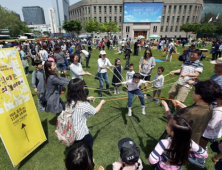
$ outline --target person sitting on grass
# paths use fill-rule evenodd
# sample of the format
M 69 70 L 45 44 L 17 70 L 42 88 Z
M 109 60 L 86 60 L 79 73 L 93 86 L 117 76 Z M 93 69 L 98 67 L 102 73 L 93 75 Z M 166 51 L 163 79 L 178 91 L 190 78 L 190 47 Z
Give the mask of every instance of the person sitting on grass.
M 153 84 L 152 86 L 154 89 L 153 94 L 153 98 L 152 98 L 149 100 L 154 101 L 154 103 L 159 103 L 159 99 L 158 99 L 160 97 L 161 91 L 161 89 L 164 83 L 164 76 L 161 74 L 164 72 L 164 68 L 162 67 L 158 67 L 158 71 L 154 78 Z M 155 100 L 155 96 L 157 93 L 157 97 L 159 97 L 156 99 Z
M 128 80 L 128 81 L 117 83 L 115 85 L 123 84 L 128 85 L 128 116 L 132 116 L 132 108 L 131 110 L 132 104 L 132 100 L 134 95 L 137 95 L 139 98 L 141 103 L 142 109 L 142 113 L 143 115 L 147 114 L 145 112 L 145 103 L 143 93 L 140 91 L 139 86 L 140 88 L 141 84 L 145 84 L 145 90 L 147 87 L 147 83 L 150 81 L 147 81 L 141 80 L 141 75 L 138 73 L 136 73 L 133 75 L 133 79 Z
M 142 162 L 140 158 L 140 150 L 139 148 L 132 139 L 128 138 L 122 138 L 118 143 L 118 148 L 120 152 L 120 160 L 117 162 L 115 162 L 111 165 L 113 165 L 113 170 L 142 170 L 143 168 Z
M 194 152 L 196 157 L 196 155 L 197 155 L 201 157 L 206 158 L 208 157 L 207 151 L 202 148 L 192 140 L 191 139 L 192 130 L 189 124 L 186 120 L 181 117 L 176 116 L 172 116 L 174 117 L 171 117 L 166 127 L 167 134 L 170 136 L 169 138 L 160 140 L 153 151 L 150 153 L 149 158 L 149 162 L 153 165 L 155 165 L 155 170 L 181 170 L 183 165 L 187 164 L 190 152 Z
M 69 151 L 65 159 L 65 162 L 66 170 L 94 170 L 94 168 L 93 153 L 92 147 L 86 143 L 82 142 L 79 143 L 74 145 L 75 146 L 71 149 Z M 104 169 L 101 165 L 98 170 L 104 170 Z
M 195 103 L 193 105 L 189 106 L 188 107 L 179 101 L 177 100 L 173 100 L 173 102 L 177 107 L 177 115 L 181 116 L 182 117 L 187 121 L 188 121 L 191 127 L 193 132 L 191 137 L 194 142 L 200 145 L 200 139 L 203 134 L 203 133 L 207 126 L 209 121 L 212 117 L 213 109 L 211 103 L 220 97 L 220 87 L 216 82 L 211 80 L 206 80 L 208 81 L 200 81 L 196 83 L 195 88 L 193 91 L 193 99 Z M 169 108 L 166 102 L 162 100 L 162 104 L 165 109 L 165 117 L 169 118 L 172 116 Z M 205 146 L 200 146 L 203 147 Z

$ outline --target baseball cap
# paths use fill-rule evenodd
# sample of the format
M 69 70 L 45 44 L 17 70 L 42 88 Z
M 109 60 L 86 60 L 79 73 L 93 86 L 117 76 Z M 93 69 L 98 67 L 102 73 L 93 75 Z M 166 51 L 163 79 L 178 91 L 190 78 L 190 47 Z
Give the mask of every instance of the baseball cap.
M 103 50 L 101 50 L 100 53 L 100 55 L 106 55 L 106 52 Z
M 121 139 L 118 143 L 118 147 L 120 151 L 120 156 L 123 161 L 124 162 L 131 165 L 137 163 L 139 159 L 140 153 L 139 147 L 137 146 L 131 138 L 125 138 Z
M 211 61 L 211 64 L 215 64 L 222 65 L 222 58 L 218 58 L 217 60 Z

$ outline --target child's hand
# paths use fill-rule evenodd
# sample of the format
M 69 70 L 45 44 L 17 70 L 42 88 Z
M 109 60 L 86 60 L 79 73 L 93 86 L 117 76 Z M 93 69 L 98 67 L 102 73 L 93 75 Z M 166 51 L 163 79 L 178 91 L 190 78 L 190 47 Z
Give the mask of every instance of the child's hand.
M 101 100 L 101 102 L 100 102 L 102 105 L 105 104 L 105 100 Z
M 216 158 L 216 156 L 214 156 L 213 158 L 212 156 L 212 160 L 215 164 L 220 160 Z
M 91 96 L 86 98 L 88 99 L 86 100 L 92 100 L 94 102 L 95 101 L 95 97 Z
M 37 88 L 36 87 L 34 90 L 37 94 L 38 92 Z
M 106 170 L 102 167 L 104 166 L 101 166 L 97 169 L 100 170 Z
M 174 72 L 172 71 L 169 73 L 172 75 L 174 75 Z

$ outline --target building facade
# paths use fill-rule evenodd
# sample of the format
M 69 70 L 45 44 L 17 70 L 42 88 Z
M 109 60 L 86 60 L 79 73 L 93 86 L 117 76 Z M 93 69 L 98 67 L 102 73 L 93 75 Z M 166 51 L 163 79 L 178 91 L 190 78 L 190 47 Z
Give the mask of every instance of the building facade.
M 49 24 L 38 24 L 34 25 L 27 25 L 28 28 L 33 31 L 40 31 L 42 33 L 46 31 L 47 32 L 51 33 L 52 31 L 51 25 Z
M 206 15 L 204 14 L 211 13 L 217 15 L 219 14 L 219 16 L 222 16 L 222 9 L 221 11 L 222 7 L 222 0 L 203 0 L 204 2 L 204 6 L 202 14 L 202 18 Z
M 51 33 L 58 33 L 59 32 L 57 23 L 56 18 L 56 10 L 55 9 L 51 7 L 50 9 L 49 7 L 49 17 L 51 28 L 52 28 Z
M 69 21 L 69 0 L 52 0 L 53 7 L 55 11 L 56 17 L 56 22 L 59 28 L 61 28 L 64 21 Z
M 44 12 L 43 8 L 42 8 L 38 6 L 30 6 L 26 7 L 22 7 L 23 14 L 24 18 L 24 22 L 25 21 L 27 25 L 34 24 L 45 24 L 45 19 Z
M 118 35 L 124 38 L 127 37 L 133 38 L 139 35 L 144 35 L 147 39 L 148 35 L 157 34 L 163 37 L 186 37 L 185 33 L 180 31 L 180 26 L 185 23 L 189 23 L 200 22 L 202 12 L 203 8 L 203 0 L 150 0 L 114 0 L 110 1 L 104 0 L 83 0 L 74 4 L 69 7 L 69 14 L 70 20 L 80 20 L 84 24 L 85 19 L 92 18 L 96 18 L 100 22 L 104 22 L 115 21 L 122 28 L 122 32 Z M 162 12 L 160 19 L 160 21 L 156 22 L 124 22 L 124 6 L 127 3 L 163 3 Z M 193 34 L 189 36 L 194 36 Z M 136 15 L 133 17 L 137 17 Z

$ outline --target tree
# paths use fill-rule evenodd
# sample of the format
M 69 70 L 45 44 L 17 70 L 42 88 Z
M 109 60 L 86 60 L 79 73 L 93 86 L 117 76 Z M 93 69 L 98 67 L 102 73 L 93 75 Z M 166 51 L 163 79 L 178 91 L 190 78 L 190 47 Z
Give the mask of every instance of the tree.
M 22 35 L 24 33 L 31 33 L 31 30 L 27 27 L 25 23 L 19 20 L 20 19 L 16 16 L 15 12 L 9 10 L 5 8 L 0 5 L 0 17 L 1 15 L 0 29 L 2 29 L 6 27 L 8 27 L 10 36 L 15 37 L 19 35 Z
M 106 33 L 113 32 L 118 32 L 120 29 L 120 27 L 117 27 L 117 22 L 116 22 L 110 21 L 112 22 L 100 23 L 99 30 L 102 32 L 108 32 Z
M 216 27 L 214 24 L 210 23 L 205 23 L 201 24 L 201 26 L 198 32 L 199 33 L 204 33 L 211 34 L 215 33 L 217 28 Z
M 62 26 L 65 31 L 68 32 L 77 32 L 75 33 L 79 34 L 82 28 L 81 22 L 77 20 L 72 20 L 68 21 L 64 21 L 63 26 Z
M 99 27 L 100 25 L 98 21 L 94 18 L 90 18 L 87 20 L 85 20 L 85 22 L 84 26 L 83 26 L 86 31 L 90 33 L 94 32 L 98 32 L 99 31 Z
M 186 38 L 189 32 L 191 32 L 190 23 L 185 23 L 187 24 L 183 24 L 180 28 L 180 31 L 184 31 L 186 34 Z
M 203 18 L 202 17 L 201 23 L 208 23 L 211 18 L 212 18 L 212 19 L 211 23 L 218 24 L 222 22 L 222 16 L 219 16 L 217 20 L 216 17 L 217 19 L 217 15 L 210 13 L 206 13 Z

